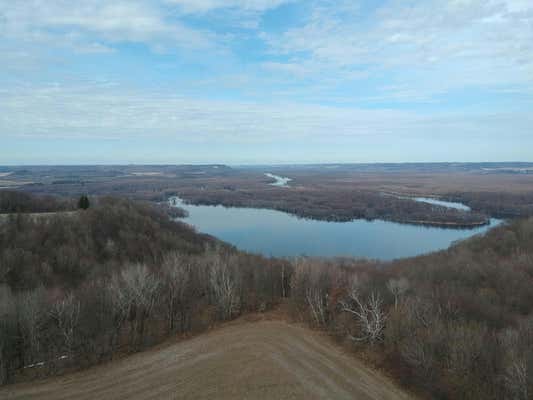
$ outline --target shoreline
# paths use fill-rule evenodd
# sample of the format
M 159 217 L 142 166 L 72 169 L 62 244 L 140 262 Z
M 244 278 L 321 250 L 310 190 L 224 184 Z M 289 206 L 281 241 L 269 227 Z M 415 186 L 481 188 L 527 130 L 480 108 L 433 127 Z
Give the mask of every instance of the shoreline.
M 363 218 L 348 218 L 332 215 L 325 217 L 320 217 L 309 214 L 300 214 L 282 208 L 272 207 L 258 207 L 243 205 L 234 206 L 232 205 L 226 205 L 220 202 L 216 203 L 212 203 L 199 201 L 192 201 L 176 196 L 172 196 L 166 201 L 170 202 L 175 197 L 185 205 L 200 206 L 211 206 L 216 207 L 220 206 L 230 208 L 237 208 L 260 209 L 278 211 L 299 218 L 327 222 L 336 222 L 341 223 L 359 220 L 365 220 L 370 221 L 379 220 L 396 223 L 409 225 L 435 227 L 446 229 L 473 229 L 491 224 L 491 217 L 487 218 L 483 221 L 461 222 L 463 221 L 442 221 L 420 220 L 406 220 L 382 217 L 372 218 L 373 219 Z M 179 204 L 169 203 L 173 206 L 179 207 Z

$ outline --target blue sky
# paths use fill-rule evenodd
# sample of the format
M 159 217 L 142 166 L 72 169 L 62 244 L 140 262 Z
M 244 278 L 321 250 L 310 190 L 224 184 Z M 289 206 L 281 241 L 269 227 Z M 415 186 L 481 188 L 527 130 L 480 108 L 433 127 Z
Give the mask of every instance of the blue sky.
M 413 161 L 533 161 L 533 0 L 384 0 L 380 1 L 216 0 L 79 0 L 0 0 L 0 164 L 155 163 L 212 163 L 396 162 Z

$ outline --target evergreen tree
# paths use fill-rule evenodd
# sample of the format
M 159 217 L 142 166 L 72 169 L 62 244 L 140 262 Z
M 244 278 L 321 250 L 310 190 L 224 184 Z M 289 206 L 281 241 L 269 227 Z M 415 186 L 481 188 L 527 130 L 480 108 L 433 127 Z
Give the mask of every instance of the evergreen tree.
M 79 200 L 78 205 L 79 209 L 81 209 L 85 210 L 89 208 L 90 204 L 88 197 L 86 195 L 82 195 Z

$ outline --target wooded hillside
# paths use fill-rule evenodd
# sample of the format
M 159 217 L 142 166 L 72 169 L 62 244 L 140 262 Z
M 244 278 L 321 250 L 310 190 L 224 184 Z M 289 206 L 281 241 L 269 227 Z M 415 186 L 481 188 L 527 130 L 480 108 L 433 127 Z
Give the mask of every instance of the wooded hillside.
M 289 303 L 294 319 L 305 321 L 330 333 L 370 362 L 391 372 L 399 382 L 430 398 L 445 399 L 531 399 L 533 386 L 533 219 L 516 220 L 440 252 L 392 262 L 299 258 L 292 260 L 271 259 L 243 253 L 208 236 L 199 234 L 185 224 L 173 222 L 165 211 L 146 204 L 117 199 L 98 199 L 91 208 L 66 217 L 59 214 L 37 220 L 21 214 L 10 218 L 0 225 L 0 376 L 3 383 L 61 372 L 66 369 L 83 367 L 108 360 L 119 354 L 140 350 L 171 335 L 201 332 L 217 321 L 232 319 L 247 312 L 267 310 L 282 301 Z

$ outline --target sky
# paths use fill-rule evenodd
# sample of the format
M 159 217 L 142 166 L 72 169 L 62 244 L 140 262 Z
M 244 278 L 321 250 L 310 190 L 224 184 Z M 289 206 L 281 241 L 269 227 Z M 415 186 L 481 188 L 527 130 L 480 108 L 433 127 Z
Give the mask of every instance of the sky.
M 225 163 L 229 164 L 375 162 L 490 161 L 533 161 L 533 0 L 127 0 L 0 0 L 0 165 L 25 164 Z

